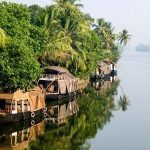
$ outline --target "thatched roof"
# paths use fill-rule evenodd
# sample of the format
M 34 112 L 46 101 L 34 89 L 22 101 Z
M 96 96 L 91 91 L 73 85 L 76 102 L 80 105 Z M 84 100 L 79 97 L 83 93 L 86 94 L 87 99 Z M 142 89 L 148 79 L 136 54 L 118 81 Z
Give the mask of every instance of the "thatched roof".
M 28 95 L 28 93 L 24 93 L 20 90 L 15 91 L 17 92 L 11 93 L 0 93 L 0 99 L 14 100 L 24 100 L 29 98 Z
M 52 72 L 56 72 L 58 74 L 66 74 L 73 78 L 75 78 L 66 68 L 58 66 L 49 66 L 42 68 L 46 71 L 47 71 L 51 73 Z
M 24 92 L 21 90 L 19 88 L 16 92 L 12 93 L 0 93 L 0 100 L 2 99 L 13 100 L 17 100 L 15 101 L 20 100 L 24 100 L 29 99 L 29 93 L 31 92 Z M 35 91 L 39 92 L 42 90 L 38 87 L 33 88 L 31 91 Z
M 98 63 L 98 67 L 99 66 L 106 64 L 108 65 L 113 64 L 115 66 L 117 66 L 116 63 L 115 63 L 111 61 L 102 61 Z

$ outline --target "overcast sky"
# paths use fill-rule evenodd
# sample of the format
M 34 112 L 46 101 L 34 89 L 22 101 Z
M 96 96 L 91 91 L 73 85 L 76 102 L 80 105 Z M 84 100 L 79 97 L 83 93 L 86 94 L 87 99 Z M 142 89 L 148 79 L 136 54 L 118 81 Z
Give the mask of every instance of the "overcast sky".
M 122 30 L 123 29 L 127 29 L 132 36 L 132 39 L 130 43 L 132 45 L 136 45 L 140 43 L 149 44 L 150 44 L 150 0 L 81 0 L 81 2 L 84 6 L 83 11 L 88 13 L 94 18 L 103 18 L 107 20 L 108 21 L 112 22 L 112 24 L 115 28 L 116 32 L 118 32 Z M 36 4 L 43 6 L 51 4 L 51 0 L 10 0 L 8 1 L 15 2 L 24 3 L 29 5 Z

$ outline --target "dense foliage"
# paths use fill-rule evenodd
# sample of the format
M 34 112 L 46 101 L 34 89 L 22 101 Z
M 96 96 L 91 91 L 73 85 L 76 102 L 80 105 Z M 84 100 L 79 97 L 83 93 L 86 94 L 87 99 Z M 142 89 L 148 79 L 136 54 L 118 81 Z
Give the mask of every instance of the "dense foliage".
M 49 65 L 59 65 L 67 68 L 75 75 L 80 77 L 85 78 L 89 77 L 90 73 L 96 68 L 98 62 L 103 60 L 112 61 L 117 61 L 120 56 L 120 51 L 116 42 L 117 38 L 122 43 L 126 44 L 129 36 L 127 30 L 122 30 L 126 32 L 120 33 L 117 37 L 114 33 L 114 29 L 111 24 L 103 19 L 98 19 L 96 24 L 93 18 L 91 18 L 89 14 L 84 14 L 81 10 L 82 5 L 77 3 L 77 0 L 55 0 L 53 5 L 43 8 L 37 5 L 29 6 L 13 3 L 0 2 L 0 54 L 0 89 L 5 90 L 16 90 L 17 88 L 26 89 L 30 88 L 33 84 L 40 76 L 42 72 L 42 67 Z

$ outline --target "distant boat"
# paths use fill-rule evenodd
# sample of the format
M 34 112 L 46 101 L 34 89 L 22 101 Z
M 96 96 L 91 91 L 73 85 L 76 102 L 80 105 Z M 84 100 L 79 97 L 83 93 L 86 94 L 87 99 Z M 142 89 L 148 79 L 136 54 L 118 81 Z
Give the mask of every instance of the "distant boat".
M 117 66 L 114 62 L 113 62 L 103 61 L 99 63 L 97 68 L 96 69 L 94 74 L 93 74 L 91 78 L 103 78 L 109 76 L 113 76 L 117 75 L 116 65 Z
M 46 95 L 46 99 L 60 99 L 64 97 L 68 96 L 72 94 L 76 94 L 79 79 L 74 76 L 66 69 L 62 67 L 56 66 L 48 66 L 50 67 L 45 67 L 44 70 L 45 72 L 42 78 L 39 79 L 38 84 L 41 89 L 45 91 Z
M 20 121 L 26 119 L 33 118 L 38 115 L 46 115 L 45 99 L 45 95 L 44 95 L 39 87 L 36 87 L 30 91 L 25 93 L 20 90 L 15 91 L 17 92 L 11 93 L 0 93 L 0 124 L 3 123 L 15 122 Z

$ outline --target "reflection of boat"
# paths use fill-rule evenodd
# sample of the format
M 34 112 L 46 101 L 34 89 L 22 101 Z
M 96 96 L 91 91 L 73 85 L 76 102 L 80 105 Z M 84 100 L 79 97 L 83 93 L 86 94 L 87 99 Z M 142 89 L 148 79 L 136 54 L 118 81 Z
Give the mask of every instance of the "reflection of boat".
M 75 93 L 77 89 L 78 79 L 71 74 L 67 69 L 61 67 L 55 66 L 50 66 L 45 68 L 44 67 L 45 72 L 44 76 L 41 78 L 40 78 L 38 83 L 39 87 L 45 90 L 46 94 L 46 98 L 49 99 L 59 99 L 63 97 L 67 96 L 72 93 Z
M 47 112 L 48 116 L 46 117 L 46 121 L 54 125 L 61 125 L 66 123 L 68 119 L 68 117 L 75 115 L 79 110 L 79 108 L 76 100 L 74 99 L 62 99 L 57 102 L 55 101 L 51 101 L 51 103 L 47 103 Z
M 7 130 L 6 133 L 0 134 L 0 150 L 27 150 L 29 146 L 29 144 L 31 141 L 35 141 L 38 137 L 39 135 L 43 135 L 44 134 L 45 126 L 44 121 L 43 121 L 39 123 L 30 127 L 21 129 L 22 130 L 17 130 L 10 133 L 7 133 Z
M 20 90 L 15 91 L 17 92 L 11 93 L 0 93 L 0 124 L 3 123 L 10 122 L 14 122 L 30 118 L 34 118 L 37 115 L 43 115 L 41 114 L 45 113 L 45 97 L 40 88 L 38 87 L 37 87 L 32 90 L 28 92 L 24 93 Z
M 106 76 L 105 78 L 101 79 L 97 79 L 91 80 L 91 84 L 93 88 L 94 86 L 95 90 L 99 91 L 101 89 L 105 89 L 105 90 L 111 87 L 111 85 L 113 82 L 118 80 L 118 77 L 116 76 Z

